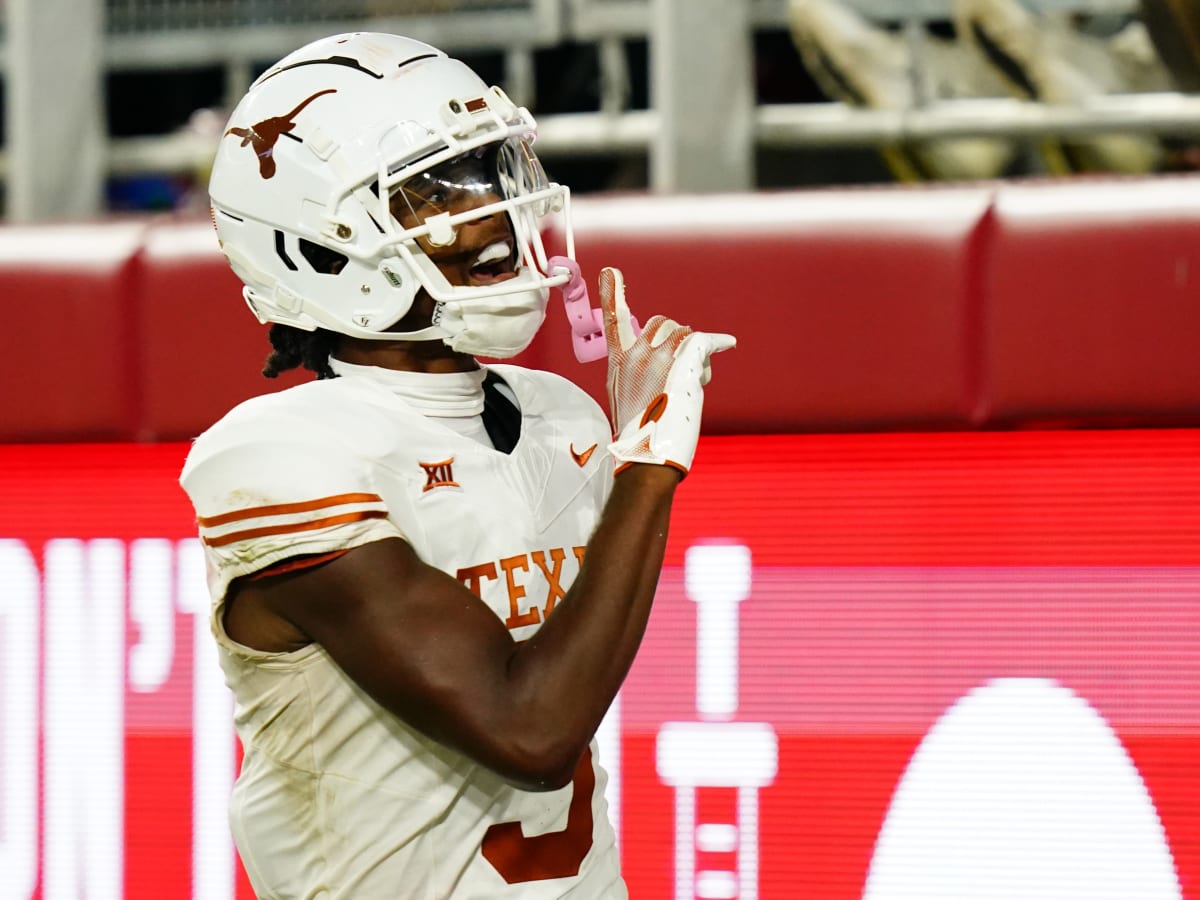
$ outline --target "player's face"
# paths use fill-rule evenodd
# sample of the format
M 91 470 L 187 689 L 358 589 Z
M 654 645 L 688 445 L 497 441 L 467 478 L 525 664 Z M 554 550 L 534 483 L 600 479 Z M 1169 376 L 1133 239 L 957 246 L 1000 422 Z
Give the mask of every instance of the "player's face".
M 438 165 L 405 181 L 393 191 L 390 201 L 391 213 L 405 229 L 421 226 L 431 217 L 445 213 L 457 215 L 501 200 L 501 190 L 497 182 L 496 147 L 483 147 Z M 436 245 L 426 237 L 416 238 L 420 248 L 439 268 L 450 284 L 471 286 L 493 284 L 515 277 L 519 260 L 514 235 L 506 213 L 498 213 L 456 225 L 454 240 L 446 245 Z

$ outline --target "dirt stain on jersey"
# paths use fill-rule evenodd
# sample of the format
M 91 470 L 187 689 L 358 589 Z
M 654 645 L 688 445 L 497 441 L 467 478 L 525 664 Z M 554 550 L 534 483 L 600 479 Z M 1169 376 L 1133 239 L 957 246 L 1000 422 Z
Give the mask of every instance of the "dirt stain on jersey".
M 228 130 L 224 136 L 232 135 L 241 138 L 241 147 L 251 146 L 259 161 L 260 176 L 265 179 L 272 178 L 276 172 L 276 165 L 273 155 L 274 148 L 281 136 L 292 131 L 296 126 L 295 118 L 300 112 L 317 98 L 326 94 L 336 93 L 336 89 L 327 89 L 309 96 L 288 113 L 263 120 L 247 128 L 235 127 Z

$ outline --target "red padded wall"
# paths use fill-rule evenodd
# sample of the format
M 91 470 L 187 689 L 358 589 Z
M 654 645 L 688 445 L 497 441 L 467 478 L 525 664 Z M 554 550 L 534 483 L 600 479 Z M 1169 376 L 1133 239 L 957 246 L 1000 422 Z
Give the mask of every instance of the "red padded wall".
M 130 313 L 138 291 L 139 255 L 144 225 L 122 222 L 101 227 L 78 225 L 31 226 L 0 228 L 0 289 L 5 311 L 4 372 L 0 394 L 0 441 L 51 440 L 127 440 L 137 427 L 142 382 L 137 324 Z
M 1166 178 L 1157 180 L 1089 181 L 1007 187 L 997 195 L 994 227 L 980 299 L 984 322 L 987 419 L 995 424 L 1138 424 L 1194 422 L 1200 410 L 1200 179 Z
M 968 427 L 972 422 L 975 361 L 970 351 L 975 338 L 971 294 L 976 232 L 991 196 L 984 187 L 931 191 L 827 191 L 753 196 L 611 199 L 577 203 L 574 215 L 577 255 L 592 286 L 602 265 L 617 266 L 626 277 L 628 303 L 643 320 L 658 312 L 705 330 L 733 332 L 739 346 L 714 360 L 717 381 L 706 396 L 705 428 L 716 433 Z M 551 322 L 530 355 L 531 364 L 566 372 L 577 372 L 562 311 L 552 307 Z M 602 397 L 603 362 L 587 366 L 576 378 L 597 397 Z
M 208 221 L 178 223 L 164 219 L 148 230 L 144 255 L 145 267 L 137 312 L 141 332 L 149 338 L 141 345 L 144 379 L 142 415 L 136 437 L 140 440 L 186 440 L 194 437 L 241 400 L 298 383 L 305 377 L 293 371 L 272 382 L 259 374 L 269 350 L 267 327 L 259 324 L 241 298 L 241 284 L 220 253 L 213 228 Z
M 714 359 L 715 380 L 706 397 L 704 426 L 707 433 L 834 432 L 1059 426 L 1200 425 L 1200 177 L 997 183 L 970 186 L 832 190 L 706 197 L 593 196 L 575 201 L 576 251 L 593 292 L 602 265 L 622 268 L 632 309 L 643 319 L 660 312 L 697 327 L 736 334 L 739 347 Z M 271 383 L 258 373 L 269 348 L 265 330 L 247 310 L 207 221 L 162 218 L 133 222 L 0 229 L 0 289 L 6 297 L 8 366 L 0 393 L 0 442 L 191 439 L 241 399 L 299 382 L 295 373 Z M 557 292 L 542 334 L 518 361 L 561 372 L 604 401 L 604 365 L 576 363 Z M 549 240 L 561 250 L 565 235 L 552 228 Z

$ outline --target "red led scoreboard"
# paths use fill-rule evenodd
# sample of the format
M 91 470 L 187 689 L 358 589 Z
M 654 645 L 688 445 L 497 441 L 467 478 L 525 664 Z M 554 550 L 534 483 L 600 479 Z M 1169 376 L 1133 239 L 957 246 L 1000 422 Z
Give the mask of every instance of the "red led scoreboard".
M 1200 897 L 1200 431 L 1165 430 L 707 438 L 678 498 L 667 563 L 646 642 L 603 737 L 628 884 L 633 898 L 1005 898 Z M 186 447 L 175 445 L 0 446 L 0 898 L 249 898 L 230 844 L 223 811 L 238 756 L 205 618 L 207 599 L 190 510 L 176 480 Z

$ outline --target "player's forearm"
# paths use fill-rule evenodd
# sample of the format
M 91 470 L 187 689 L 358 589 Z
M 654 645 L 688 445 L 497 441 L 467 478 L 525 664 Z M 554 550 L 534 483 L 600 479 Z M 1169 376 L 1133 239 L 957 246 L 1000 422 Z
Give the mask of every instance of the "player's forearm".
M 644 635 L 664 557 L 671 506 L 679 473 L 668 467 L 635 464 L 616 478 L 613 492 L 589 544 L 581 572 L 562 602 L 535 636 L 517 649 L 508 672 L 513 695 L 523 708 L 521 732 L 531 755 L 545 758 L 549 769 L 557 759 L 565 766 L 584 749 L 621 686 Z

